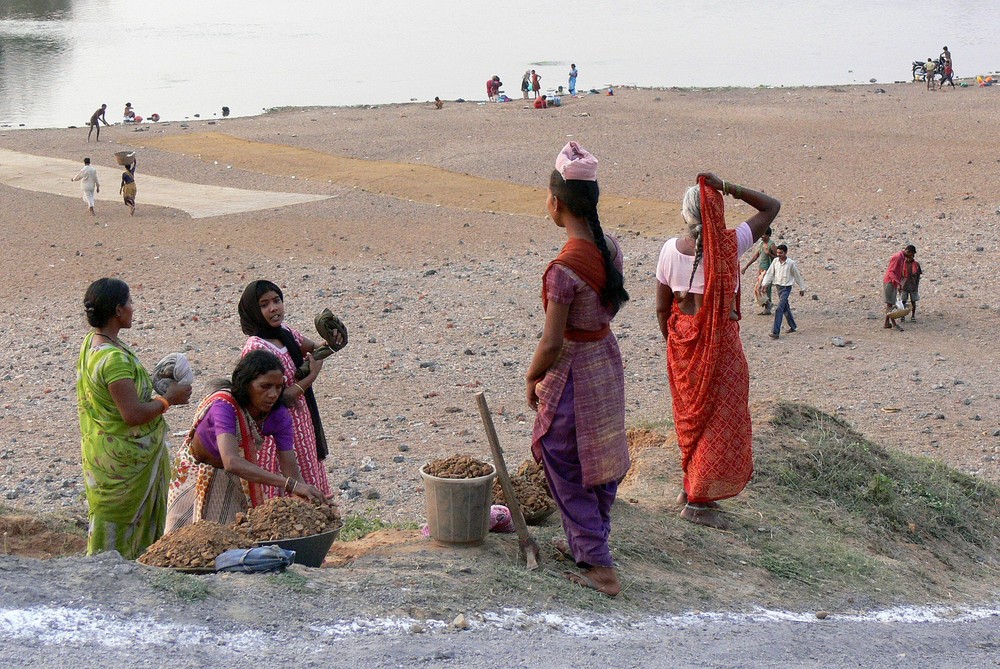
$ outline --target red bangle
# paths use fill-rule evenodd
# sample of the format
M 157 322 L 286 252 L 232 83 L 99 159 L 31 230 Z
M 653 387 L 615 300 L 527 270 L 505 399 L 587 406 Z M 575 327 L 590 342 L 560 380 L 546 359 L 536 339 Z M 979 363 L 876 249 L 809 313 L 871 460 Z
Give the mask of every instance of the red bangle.
M 162 403 L 163 407 L 162 413 L 166 413 L 171 406 L 168 400 L 162 396 L 157 396 L 153 398 L 153 399 Z

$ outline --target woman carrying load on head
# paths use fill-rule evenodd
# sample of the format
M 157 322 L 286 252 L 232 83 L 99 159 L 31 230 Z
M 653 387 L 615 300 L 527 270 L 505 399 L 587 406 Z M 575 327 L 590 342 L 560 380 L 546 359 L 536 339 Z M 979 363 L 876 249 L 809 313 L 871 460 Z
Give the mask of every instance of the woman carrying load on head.
M 285 308 L 282 290 L 271 281 L 259 280 L 250 283 L 244 290 L 238 309 L 242 331 L 249 336 L 243 348 L 243 356 L 255 350 L 265 350 L 275 355 L 282 363 L 285 387 L 283 399 L 290 409 L 294 435 L 294 450 L 304 482 L 317 487 L 326 495 L 331 494 L 326 470 L 322 462 L 329 451 L 312 386 L 323 366 L 323 360 L 314 360 L 312 353 L 316 347 L 314 343 L 284 323 Z M 272 472 L 279 471 L 274 439 L 267 438 L 259 453 L 258 465 Z M 280 488 L 267 487 L 264 491 L 266 498 L 280 495 Z M 297 378 L 296 371 L 308 360 L 308 373 L 302 378 Z
M 687 189 L 681 211 L 687 226 L 687 235 L 666 241 L 661 251 L 656 271 L 657 285 L 656 311 L 660 329 L 667 345 L 668 372 L 673 402 L 674 422 L 681 454 L 684 483 L 677 503 L 682 504 L 681 517 L 695 523 L 716 527 L 725 527 L 717 501 L 739 495 L 749 480 L 753 470 L 749 406 L 749 372 L 740 337 L 739 257 L 766 231 L 779 212 L 781 203 L 768 195 L 721 180 L 712 173 L 698 174 L 698 185 Z M 723 193 L 752 205 L 758 212 L 731 231 L 725 228 Z
M 262 503 L 265 498 L 262 489 L 266 486 L 313 501 L 324 501 L 324 495 L 316 488 L 303 482 L 294 454 L 292 422 L 288 409 L 279 403 L 284 387 L 283 368 L 276 356 L 265 351 L 252 351 L 239 361 L 230 380 L 219 383 L 219 389 L 200 402 L 191 431 L 175 455 L 175 475 L 170 484 L 166 531 L 170 532 L 200 520 L 209 520 L 225 525 L 233 523 L 237 514 Z M 275 441 L 280 474 L 264 470 L 256 464 L 257 453 L 266 435 Z
M 77 390 L 84 480 L 89 516 L 88 554 L 116 550 L 128 559 L 135 559 L 163 534 L 166 514 L 170 464 L 166 442 L 167 428 L 163 415 L 171 405 L 187 403 L 191 393 L 191 385 L 171 382 L 163 395 L 154 395 L 153 380 L 132 349 L 119 339 L 120 330 L 131 328 L 134 310 L 129 288 L 122 280 L 103 277 L 89 286 L 83 299 L 87 320 L 92 329 L 83 340 L 77 364 Z
M 135 174 L 137 166 L 137 161 L 133 160 L 131 164 L 124 167 L 121 179 L 120 193 L 123 197 L 124 203 L 130 207 L 130 215 L 134 215 L 136 202 L 137 188 L 135 181 Z
M 621 248 L 613 238 L 605 235 L 597 213 L 599 190 L 596 178 L 598 160 L 575 142 L 568 143 L 556 159 L 556 169 L 551 173 L 546 208 L 555 225 L 564 229 L 568 240 L 555 260 L 549 264 L 543 276 L 542 302 L 545 313 L 544 329 L 525 379 L 528 405 L 537 412 L 531 445 L 535 459 L 543 463 L 550 488 L 561 513 L 567 542 L 558 548 L 572 557 L 583 572 L 566 572 L 567 579 L 612 597 L 622 590 L 607 542 L 612 528 L 610 512 L 620 482 L 630 466 L 625 430 L 624 373 L 620 350 L 609 324 L 629 296 L 623 285 Z

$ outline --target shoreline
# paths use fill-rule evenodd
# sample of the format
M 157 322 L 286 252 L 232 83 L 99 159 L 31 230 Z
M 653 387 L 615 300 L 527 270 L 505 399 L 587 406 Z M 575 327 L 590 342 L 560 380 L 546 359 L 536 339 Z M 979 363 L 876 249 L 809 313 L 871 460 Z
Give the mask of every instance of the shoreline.
M 600 87 L 587 89 L 588 93 L 575 99 L 581 99 L 595 95 L 602 95 L 610 87 L 617 91 L 708 93 L 733 91 L 776 90 L 795 91 L 821 90 L 835 88 L 853 89 L 873 86 L 878 87 L 925 83 L 918 80 L 894 80 L 890 82 L 856 82 L 840 84 L 786 85 L 761 84 L 754 86 L 643 86 L 631 84 L 607 84 Z M 125 124 L 120 121 L 112 122 L 109 127 L 135 127 L 164 125 L 174 123 L 224 122 L 239 119 L 250 119 L 270 115 L 296 111 L 319 110 L 345 110 L 374 109 L 390 107 L 413 107 L 433 104 L 433 98 L 426 100 L 412 100 L 377 103 L 363 103 L 344 105 L 280 105 L 264 108 L 257 113 L 246 115 L 232 114 L 225 118 L 214 113 L 210 116 L 190 116 L 176 119 L 162 118 L 155 123 L 146 119 L 140 124 Z M 30 130 L 60 130 L 87 129 L 88 125 L 46 126 L 32 126 L 26 123 L 16 125 L 0 122 L 0 132 Z M 525 101 L 519 97 L 511 97 L 510 103 L 492 103 L 484 99 L 442 99 L 447 104 L 500 104 L 505 105 Z M 976 78 L 955 78 L 957 85 L 971 88 L 976 86 Z M 564 93 L 561 98 L 570 102 L 574 98 Z M 544 91 L 549 96 L 558 94 L 554 91 Z M 1000 76 L 1000 69 L 988 74 Z M 588 92 L 596 89 L 599 93 Z

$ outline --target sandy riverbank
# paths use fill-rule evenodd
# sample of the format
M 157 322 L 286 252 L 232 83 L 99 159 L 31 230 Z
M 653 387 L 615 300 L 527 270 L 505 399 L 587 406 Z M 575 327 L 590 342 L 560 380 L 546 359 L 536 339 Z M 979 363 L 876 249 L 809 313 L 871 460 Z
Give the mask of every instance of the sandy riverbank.
M 919 83 L 846 87 L 651 91 L 618 89 L 616 97 L 590 96 L 544 111 L 505 105 L 448 104 L 440 112 L 424 104 L 293 110 L 252 118 L 103 129 L 101 144 L 87 143 L 85 129 L 0 132 L 0 149 L 113 166 L 113 152 L 132 147 L 140 150 L 139 209 L 131 220 L 120 200 L 100 201 L 95 223 L 79 199 L 1 187 L 0 236 L 7 256 L 2 281 L 7 318 L 1 327 L 0 414 L 8 428 L 0 444 L 0 503 L 22 508 L 82 510 L 73 372 L 84 328 L 80 304 L 86 284 L 101 275 L 119 275 L 133 287 L 137 325 L 125 336 L 150 366 L 166 351 L 186 350 L 200 374 L 195 394 L 203 394 L 206 380 L 229 372 L 242 344 L 235 304 L 246 282 L 267 277 L 285 286 L 290 324 L 308 331 L 314 312 L 329 305 L 351 329 L 351 345 L 327 363 L 316 387 L 332 448 L 327 464 L 347 512 L 370 509 L 390 520 L 419 520 L 423 510 L 417 468 L 427 459 L 456 452 L 487 453 L 472 395 L 486 389 L 503 443 L 514 462 L 527 457 L 532 417 L 524 405 L 522 379 L 542 323 L 538 293 L 541 271 L 560 246 L 560 231 L 543 219 L 544 186 L 556 152 L 571 137 L 600 157 L 604 218 L 610 230 L 621 226 L 631 301 L 615 322 L 626 362 L 629 423 L 647 423 L 669 418 L 670 404 L 663 349 L 653 313 L 654 267 L 660 245 L 680 228 L 676 200 L 702 168 L 773 194 L 785 203 L 774 231 L 806 274 L 810 292 L 793 303 L 801 331 L 775 342 L 745 295 L 744 341 L 752 373 L 751 399 L 798 399 L 842 416 L 875 441 L 947 462 L 989 480 L 1000 481 L 1000 384 L 994 376 L 998 245 L 1000 159 L 991 140 L 998 90 L 973 88 L 928 92 Z M 181 210 L 143 205 L 144 174 L 205 185 L 328 196 L 323 201 L 194 220 Z M 906 243 L 915 243 L 925 272 L 919 321 L 900 333 L 881 330 L 879 287 L 887 258 Z M 193 409 L 180 407 L 169 414 L 172 431 L 187 430 Z M 748 214 L 728 201 L 733 222 Z M 830 345 L 835 335 L 852 342 L 842 349 Z

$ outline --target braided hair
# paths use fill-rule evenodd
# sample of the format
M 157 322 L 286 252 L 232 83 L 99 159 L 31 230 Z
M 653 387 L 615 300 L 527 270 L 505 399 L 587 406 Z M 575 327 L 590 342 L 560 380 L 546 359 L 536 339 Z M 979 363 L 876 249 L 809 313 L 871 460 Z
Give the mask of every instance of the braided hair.
M 694 237 L 696 249 L 691 275 L 689 281 L 688 292 L 691 289 L 695 275 L 703 256 L 703 243 L 702 236 L 703 228 L 701 216 L 700 186 L 692 186 L 685 193 L 682 205 L 682 215 L 688 226 L 689 234 Z
M 599 196 L 599 188 L 596 181 L 576 180 L 566 180 L 558 170 L 552 170 L 549 186 L 552 195 L 565 205 L 571 213 L 587 222 L 593 234 L 595 242 L 603 257 L 606 271 L 606 282 L 600 297 L 603 304 L 613 306 L 616 311 L 630 298 L 624 287 L 624 277 L 615 265 L 600 222 L 597 207 Z

